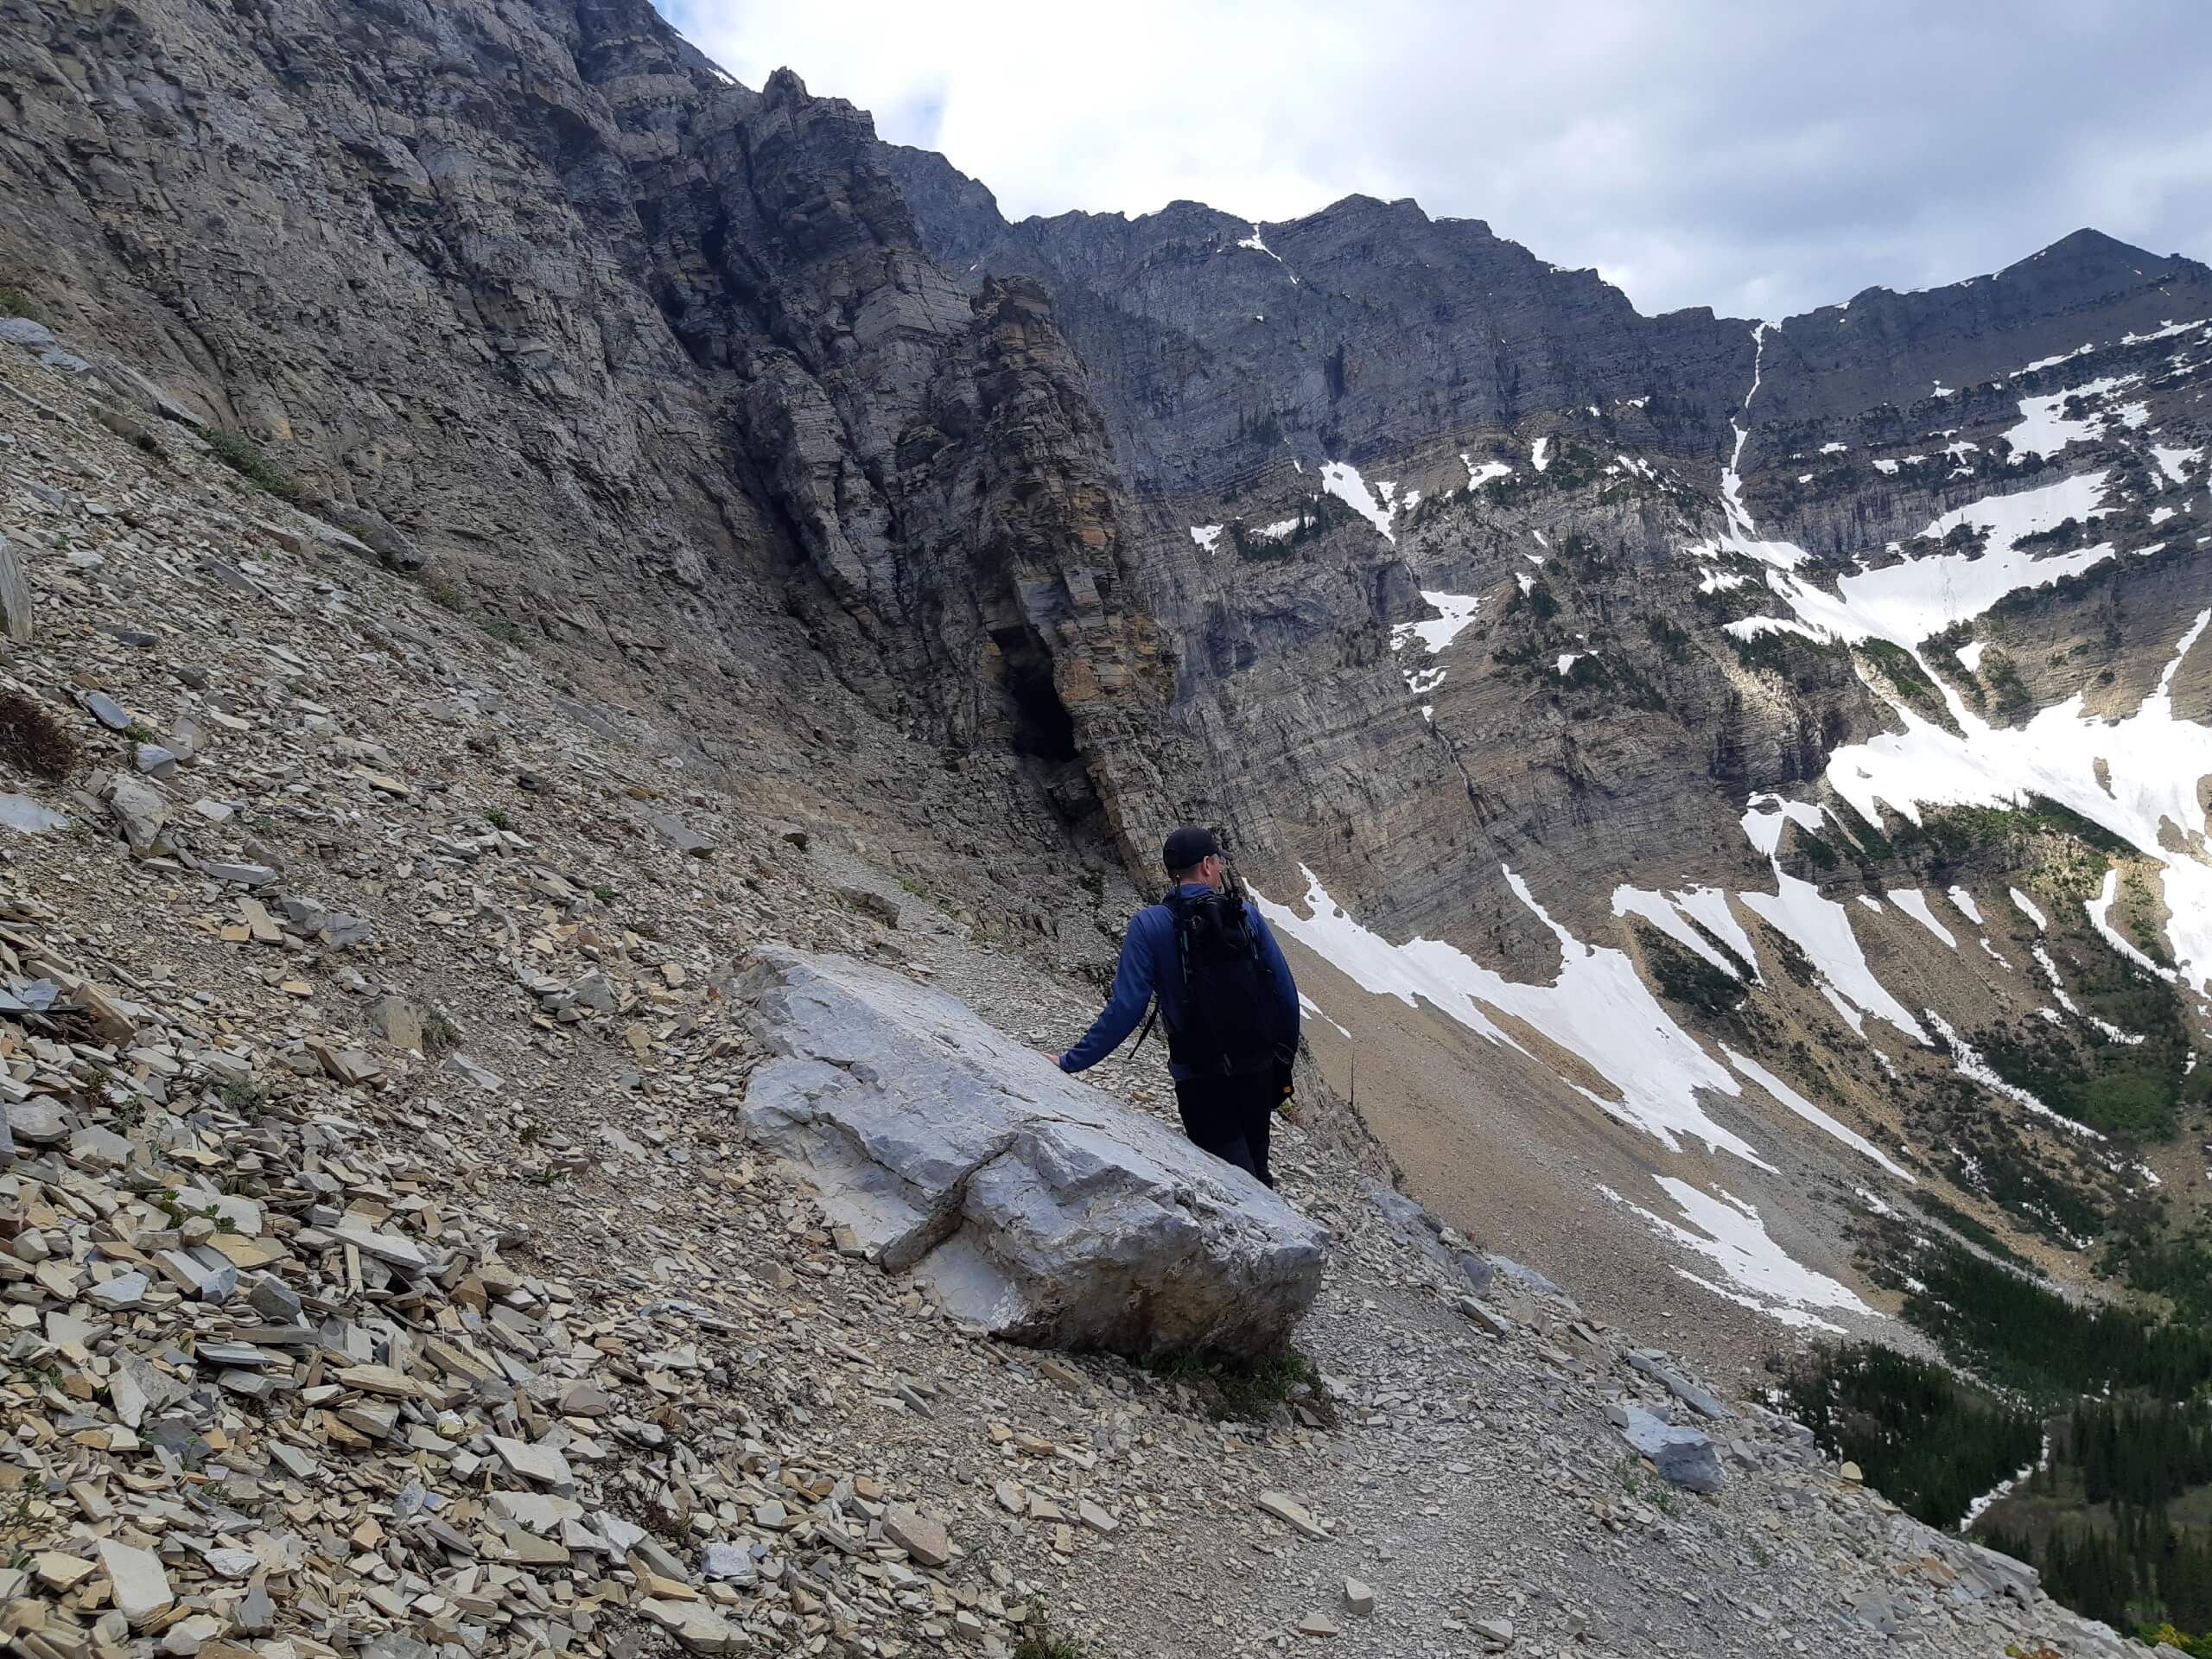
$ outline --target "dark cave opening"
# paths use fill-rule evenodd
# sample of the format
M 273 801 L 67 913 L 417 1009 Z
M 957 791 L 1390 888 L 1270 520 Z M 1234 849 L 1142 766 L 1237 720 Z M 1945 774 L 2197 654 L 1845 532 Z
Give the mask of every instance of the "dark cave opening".
M 1009 655 L 1003 680 L 1012 706 L 1013 727 L 1012 746 L 1016 756 L 1057 764 L 1076 760 L 1079 755 L 1073 718 L 1058 696 L 1047 664 L 1021 661 Z

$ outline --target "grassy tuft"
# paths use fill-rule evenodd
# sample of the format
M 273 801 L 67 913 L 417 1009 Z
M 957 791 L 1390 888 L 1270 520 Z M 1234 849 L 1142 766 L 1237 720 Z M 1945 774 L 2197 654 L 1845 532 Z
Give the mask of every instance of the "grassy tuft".
M 269 459 L 260 448 L 242 434 L 219 428 L 205 428 L 201 435 L 219 459 L 257 487 L 287 502 L 297 502 L 302 493 L 296 479 Z
M 1020 1637 L 1014 1651 L 1014 1659 L 1087 1659 L 1083 1649 L 1072 1638 L 1053 1630 L 1047 1618 L 1041 1611 L 1032 1606 L 1024 1621 Z
M 434 1009 L 425 1014 L 423 1022 L 423 1053 L 429 1058 L 439 1058 L 453 1052 L 461 1046 L 462 1035 L 455 1022 L 442 1011 Z
M 1286 1347 L 1254 1361 L 1197 1350 L 1177 1351 L 1155 1356 L 1144 1364 L 1155 1376 L 1191 1388 L 1214 1416 L 1224 1421 L 1258 1421 L 1280 1406 L 1301 1405 L 1328 1427 L 1338 1421 L 1338 1408 L 1315 1363 L 1294 1348 Z

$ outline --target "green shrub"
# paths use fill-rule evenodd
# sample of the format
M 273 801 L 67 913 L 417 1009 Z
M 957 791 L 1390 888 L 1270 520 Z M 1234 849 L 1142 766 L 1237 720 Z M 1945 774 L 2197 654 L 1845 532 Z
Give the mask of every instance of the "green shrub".
M 1646 618 L 1645 626 L 1648 633 L 1662 655 L 1669 661 L 1681 662 L 1687 659 L 1691 651 L 1690 637 L 1687 631 L 1663 617 L 1653 615 Z
M 35 322 L 43 322 L 45 319 L 27 292 L 21 287 L 10 284 L 0 284 L 0 318 L 18 318 Z
M 1663 997 L 1713 1019 L 1730 1014 L 1743 1001 L 1746 991 L 1745 982 L 1663 936 L 1656 930 L 1638 922 L 1634 930 L 1641 953 Z
M 426 1057 L 434 1059 L 442 1058 L 457 1050 L 461 1045 L 461 1033 L 454 1021 L 441 1010 L 433 1009 L 425 1015 L 423 1021 L 423 1051 Z
M 1087 1659 L 1083 1650 L 1071 1638 L 1054 1631 L 1043 1611 L 1032 1605 L 1027 1611 L 1019 1640 L 1014 1650 L 1014 1659 Z
M 226 1109 L 243 1116 L 260 1110 L 267 1102 L 264 1091 L 252 1083 L 244 1080 L 234 1079 L 222 1084 L 218 1090 L 218 1096 Z
M 1338 1421 L 1337 1405 L 1314 1362 L 1294 1348 L 1287 1346 L 1252 1361 L 1202 1350 L 1175 1351 L 1156 1355 L 1145 1362 L 1145 1369 L 1166 1380 L 1191 1387 L 1214 1415 L 1224 1421 L 1252 1421 L 1263 1419 L 1278 1406 L 1301 1404 L 1326 1427 Z
M 244 435 L 219 428 L 207 428 L 201 434 L 219 459 L 257 487 L 287 502 L 297 502 L 302 493 L 296 479 L 270 460 L 259 448 Z

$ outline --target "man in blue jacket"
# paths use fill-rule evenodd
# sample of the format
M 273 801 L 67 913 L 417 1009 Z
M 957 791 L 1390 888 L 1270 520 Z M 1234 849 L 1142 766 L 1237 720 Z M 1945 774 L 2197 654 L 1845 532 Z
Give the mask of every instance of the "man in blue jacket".
M 1288 964 L 1259 910 L 1235 887 L 1217 839 L 1203 828 L 1184 827 L 1167 836 L 1162 861 L 1173 885 L 1165 901 L 1140 910 L 1128 929 L 1108 1004 L 1083 1039 L 1058 1059 L 1064 1072 L 1080 1072 L 1104 1059 L 1135 1030 L 1154 995 L 1169 1037 L 1170 1065 L 1183 1124 L 1192 1142 L 1272 1186 L 1268 1154 L 1273 1110 L 1286 1096 L 1300 1025 L 1298 995 Z

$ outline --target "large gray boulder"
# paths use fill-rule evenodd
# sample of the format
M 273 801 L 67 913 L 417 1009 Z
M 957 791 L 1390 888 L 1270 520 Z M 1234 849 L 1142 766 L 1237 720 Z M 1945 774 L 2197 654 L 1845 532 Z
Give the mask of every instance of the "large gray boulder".
M 1137 1354 L 1201 1347 L 1249 1357 L 1279 1346 L 1316 1297 L 1325 1262 L 1326 1232 L 1242 1171 L 1198 1150 L 1174 1130 L 1061 1073 L 1050 1061 L 988 1027 L 956 998 L 845 957 L 764 950 L 741 982 L 754 1027 L 772 1056 L 753 1073 L 742 1111 L 754 1140 L 814 1181 L 832 1222 L 849 1227 L 887 1269 L 922 1277 L 951 1313 L 1020 1342 Z

